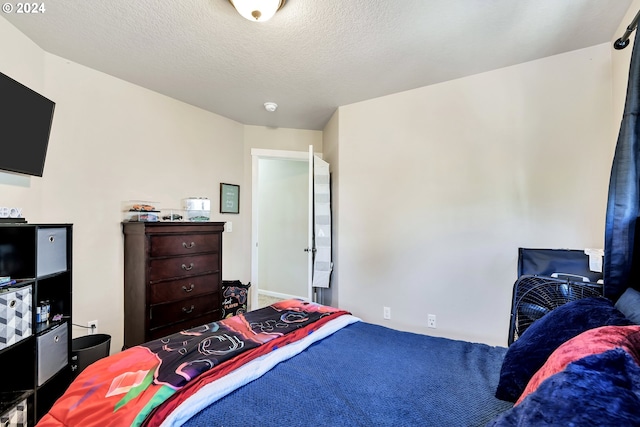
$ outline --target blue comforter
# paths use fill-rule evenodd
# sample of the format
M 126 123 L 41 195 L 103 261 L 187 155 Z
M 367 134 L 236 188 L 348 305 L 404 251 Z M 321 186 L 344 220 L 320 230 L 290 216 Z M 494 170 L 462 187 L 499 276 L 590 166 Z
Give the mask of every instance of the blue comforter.
M 263 427 L 274 426 L 483 426 L 498 414 L 511 407 L 510 403 L 498 400 L 494 396 L 501 364 L 506 348 L 402 332 L 363 322 L 357 322 L 316 343 L 300 354 L 279 364 L 260 378 L 242 387 L 203 410 L 187 422 L 185 426 Z

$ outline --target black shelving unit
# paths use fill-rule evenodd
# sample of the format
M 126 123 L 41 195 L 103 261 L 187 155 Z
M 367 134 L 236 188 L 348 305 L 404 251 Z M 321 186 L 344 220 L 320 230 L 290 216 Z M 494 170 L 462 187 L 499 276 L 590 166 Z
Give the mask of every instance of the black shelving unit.
M 50 408 L 67 387 L 72 379 L 71 364 L 72 280 L 72 224 L 31 224 L 21 223 L 13 224 L 1 223 L 0 228 L 0 276 L 9 276 L 17 282 L 0 288 L 0 299 L 5 299 L 5 304 L 0 306 L 0 317 L 14 317 L 15 321 L 0 330 L 11 336 L 8 343 L 6 337 L 0 336 L 0 366 L 4 370 L 0 384 L 0 420 L 11 416 L 24 418 L 28 425 L 34 425 Z M 37 307 L 46 302 L 50 307 L 50 313 L 47 321 L 37 322 Z M 30 320 L 30 327 L 26 327 L 26 320 Z M 60 315 L 60 319 L 54 320 L 54 315 Z

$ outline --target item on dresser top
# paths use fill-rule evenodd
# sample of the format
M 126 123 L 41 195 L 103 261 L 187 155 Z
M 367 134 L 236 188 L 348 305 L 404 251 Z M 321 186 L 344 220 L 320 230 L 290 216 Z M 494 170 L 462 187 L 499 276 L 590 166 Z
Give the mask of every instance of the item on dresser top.
M 133 211 L 154 211 L 156 210 L 154 206 L 146 204 L 134 204 L 130 210 Z
M 161 215 L 162 222 L 163 221 L 177 222 L 185 220 L 184 219 L 184 210 L 180 209 L 163 209 Z
M 210 201 L 208 198 L 200 197 L 192 197 L 184 200 L 184 210 L 186 211 L 187 219 L 193 222 L 200 222 L 209 221 L 210 217 Z
M 159 211 L 146 211 L 144 212 L 129 212 L 128 221 L 135 222 L 158 222 L 158 217 Z
M 160 211 L 157 207 L 157 203 L 155 202 L 135 200 L 130 200 L 132 201 L 125 202 L 124 215 L 123 221 L 138 222 L 154 222 L 159 220 Z

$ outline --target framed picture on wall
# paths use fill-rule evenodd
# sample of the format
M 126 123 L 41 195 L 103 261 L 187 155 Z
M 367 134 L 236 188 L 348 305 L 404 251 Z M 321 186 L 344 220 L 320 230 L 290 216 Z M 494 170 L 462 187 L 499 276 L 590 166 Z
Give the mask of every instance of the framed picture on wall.
M 220 183 L 220 213 L 224 213 L 239 214 L 239 198 L 240 186 L 232 184 L 224 183 Z

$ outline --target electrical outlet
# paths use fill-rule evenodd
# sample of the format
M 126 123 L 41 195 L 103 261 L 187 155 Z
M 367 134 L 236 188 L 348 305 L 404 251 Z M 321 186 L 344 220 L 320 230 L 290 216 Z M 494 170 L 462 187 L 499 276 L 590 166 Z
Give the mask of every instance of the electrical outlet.
M 97 320 L 93 320 L 88 322 L 88 334 L 97 334 L 98 332 L 98 322 Z
M 383 307 L 383 318 L 389 320 L 391 317 L 391 311 L 390 307 Z
M 430 328 L 436 328 L 436 315 L 434 314 L 428 314 L 428 321 L 427 326 Z

